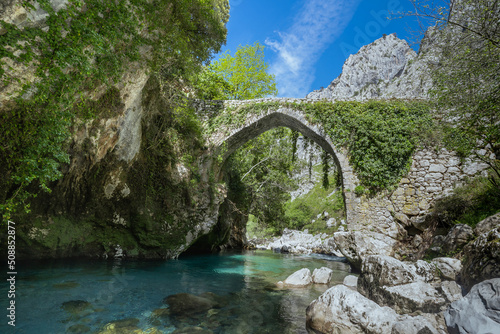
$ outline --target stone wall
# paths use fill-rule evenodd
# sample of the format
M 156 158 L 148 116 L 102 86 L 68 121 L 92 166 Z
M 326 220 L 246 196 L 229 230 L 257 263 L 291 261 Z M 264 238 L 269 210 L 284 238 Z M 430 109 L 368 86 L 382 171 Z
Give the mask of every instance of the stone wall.
M 443 148 L 438 150 L 421 149 L 415 152 L 411 168 L 407 176 L 402 178 L 397 188 L 391 192 L 385 192 L 373 198 L 362 196 L 356 199 L 356 208 L 360 220 L 356 222 L 350 222 L 353 229 L 363 229 L 369 226 L 372 230 L 397 237 L 397 232 L 400 227 L 407 227 L 411 225 L 418 227 L 423 221 L 437 199 L 450 194 L 454 188 L 462 183 L 465 178 L 484 173 L 488 166 L 482 162 L 466 159 L 462 162 L 454 152 L 450 152 Z

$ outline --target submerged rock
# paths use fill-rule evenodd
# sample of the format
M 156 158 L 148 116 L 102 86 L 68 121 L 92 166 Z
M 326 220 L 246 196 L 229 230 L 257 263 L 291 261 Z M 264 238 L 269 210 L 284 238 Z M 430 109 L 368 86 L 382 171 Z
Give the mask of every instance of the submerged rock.
M 77 334 L 90 333 L 91 331 L 90 327 L 87 326 L 82 324 L 76 324 L 71 326 L 67 329 L 66 333 L 75 334 Z
M 159 330 L 160 329 L 154 327 L 144 330 L 142 330 L 136 327 L 118 327 L 114 324 L 107 324 L 102 330 L 97 333 L 98 334 L 162 334 L 163 332 Z
M 202 327 L 185 327 L 187 328 L 177 329 L 171 334 L 213 334 L 214 332 L 210 330 L 201 328 Z
M 303 287 L 308 285 L 312 283 L 312 278 L 310 270 L 306 268 L 304 268 L 297 271 L 291 275 L 284 281 L 284 285 L 286 286 L 297 287 Z
M 500 278 L 488 280 L 475 285 L 465 297 L 457 301 L 453 302 L 444 314 L 449 333 L 454 334 L 479 333 L 500 333 Z
M 71 300 L 73 301 L 64 302 L 61 307 L 64 310 L 69 313 L 73 315 L 81 315 L 82 313 L 86 313 L 92 310 L 92 306 L 89 302 L 82 300 Z
M 174 315 L 192 315 L 206 312 L 217 305 L 217 303 L 210 299 L 186 293 L 181 293 L 177 294 L 171 295 L 162 300 L 169 305 L 170 313 Z
M 323 267 L 319 269 L 314 269 L 312 276 L 312 279 L 313 283 L 320 284 L 329 284 L 332 278 L 333 270 L 330 269 L 326 267 Z
M 54 288 L 59 289 L 70 289 L 75 288 L 80 286 L 80 284 L 78 282 L 74 281 L 65 281 L 67 282 L 57 283 L 52 285 Z

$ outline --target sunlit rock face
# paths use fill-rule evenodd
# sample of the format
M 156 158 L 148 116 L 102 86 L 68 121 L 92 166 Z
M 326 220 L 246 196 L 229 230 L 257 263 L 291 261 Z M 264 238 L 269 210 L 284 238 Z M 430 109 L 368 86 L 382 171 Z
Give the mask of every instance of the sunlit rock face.
M 427 73 L 427 62 L 433 58 L 430 50 L 432 30 L 429 31 L 421 44 L 421 48 L 418 55 L 405 40 L 399 39 L 395 34 L 385 35 L 372 43 L 363 47 L 355 54 L 350 56 L 344 63 L 341 74 L 327 87 L 309 93 L 305 98 L 312 99 L 357 100 L 398 98 L 408 99 L 425 98 L 430 87 L 431 83 Z
M 419 311 L 427 313 L 438 313 L 445 310 L 450 303 L 462 297 L 460 287 L 453 281 L 441 281 L 435 265 L 424 261 L 410 262 L 403 262 L 388 256 L 382 256 L 374 255 L 364 259 L 357 287 L 361 294 L 381 305 L 388 305 L 400 314 L 411 313 Z

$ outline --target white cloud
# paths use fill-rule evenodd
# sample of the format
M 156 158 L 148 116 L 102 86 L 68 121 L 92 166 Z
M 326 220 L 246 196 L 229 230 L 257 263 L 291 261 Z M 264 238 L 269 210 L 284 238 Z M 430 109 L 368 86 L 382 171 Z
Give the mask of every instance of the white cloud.
M 295 97 L 303 97 L 310 92 L 310 88 L 315 77 L 314 66 L 322 52 L 341 34 L 351 19 L 360 0 L 307 0 L 296 17 L 292 26 L 285 32 L 278 32 L 279 40 L 266 39 L 264 43 L 277 53 L 277 59 L 270 64 L 270 72 L 276 75 L 276 80 L 280 96 Z

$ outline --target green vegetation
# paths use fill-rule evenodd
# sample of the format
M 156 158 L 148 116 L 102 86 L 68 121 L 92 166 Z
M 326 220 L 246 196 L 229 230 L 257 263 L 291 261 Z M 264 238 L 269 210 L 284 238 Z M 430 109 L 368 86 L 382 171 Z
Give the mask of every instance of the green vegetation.
M 337 146 L 346 148 L 350 157 L 350 162 L 353 166 L 363 186 L 370 192 L 375 192 L 392 187 L 406 174 L 410 167 L 412 154 L 419 145 L 436 145 L 433 141 L 434 122 L 432 118 L 428 104 L 422 102 L 408 101 L 333 102 L 335 103 L 321 101 L 309 104 L 277 103 L 258 103 L 225 111 L 217 117 L 211 120 L 206 131 L 207 135 L 223 126 L 243 124 L 248 113 L 262 113 L 270 108 L 289 107 L 304 111 L 312 123 L 320 123 Z
M 206 99 L 222 99 L 226 100 L 230 99 L 239 100 L 252 99 L 277 95 L 277 90 L 274 75 L 267 73 L 268 68 L 268 64 L 264 59 L 264 47 L 257 42 L 253 45 L 239 46 L 233 57 L 228 51 L 217 60 L 213 62 L 199 75 L 199 79 L 194 85 L 199 97 Z
M 238 187 L 238 191 L 246 194 L 237 205 L 254 216 L 256 221 L 265 228 L 273 229 L 274 233 L 279 233 L 287 226 L 284 205 L 290 198 L 289 192 L 296 189 L 296 181 L 292 179 L 292 175 L 298 168 L 299 164 L 292 162 L 292 157 L 289 153 L 291 149 L 291 130 L 287 128 L 277 128 L 267 132 L 245 144 L 231 156 L 226 164 L 226 170 L 232 170 L 234 175 L 241 181 L 232 185 Z
M 306 229 L 313 233 L 334 232 L 336 227 L 326 228 L 326 221 L 318 219 L 317 216 L 326 211 L 330 217 L 334 218 L 339 222 L 345 216 L 343 196 L 341 187 L 336 186 L 336 188 L 324 188 L 321 182 L 317 182 L 311 191 L 306 194 L 286 203 L 285 206 L 285 212 L 288 222 L 288 227 L 301 230 Z M 337 179 L 338 181 L 337 173 L 331 173 L 328 179 L 334 186 Z M 316 220 L 313 224 L 311 220 Z
M 437 201 L 433 210 L 434 216 L 442 226 L 449 227 L 458 224 L 466 224 L 473 227 L 482 220 L 500 211 L 500 193 L 490 180 L 484 177 L 477 177 L 469 181 L 464 185 L 455 189 L 452 195 L 444 198 Z M 496 182 L 500 182 L 497 178 Z
M 228 18 L 228 0 L 222 0 L 152 0 L 109 1 L 101 0 L 69 0 L 67 6 L 56 12 L 48 0 L 26 1 L 21 2 L 28 11 L 34 9 L 35 2 L 49 14 L 46 20 L 47 29 L 29 25 L 23 28 L 1 21 L 0 25 L 5 32 L 0 40 L 0 80 L 2 87 L 13 88 L 12 98 L 0 112 L 2 131 L 0 135 L 0 163 L 4 177 L 0 183 L 0 210 L 5 220 L 21 207 L 29 210 L 28 199 L 38 193 L 37 188 L 50 192 L 50 183 L 61 176 L 60 165 L 70 161 L 65 146 L 70 135 L 70 129 L 76 117 L 89 118 L 99 117 L 100 110 L 109 110 L 105 105 L 96 105 L 95 101 L 106 91 L 112 92 L 114 84 L 118 83 L 127 68 L 137 68 L 157 75 L 173 87 L 179 87 L 179 79 L 190 77 L 191 73 L 197 72 L 213 53 L 218 51 L 225 40 L 226 33 L 225 24 Z M 34 76 L 32 80 L 20 81 L 12 67 L 25 68 Z
M 448 147 L 465 157 L 474 156 L 488 164 L 491 169 L 490 182 L 500 190 L 498 180 L 500 176 L 500 114 L 500 31 L 497 26 L 500 19 L 500 3 L 496 1 L 478 0 L 444 1 L 441 7 L 436 4 L 429 5 L 426 0 L 413 0 L 416 9 L 412 14 L 435 23 L 440 31 L 439 42 L 434 45 L 442 55 L 439 62 L 431 65 L 431 74 L 433 81 L 432 98 L 437 110 L 442 112 L 444 140 Z M 490 152 L 479 154 L 485 147 Z M 495 152 L 495 157 L 489 154 Z

